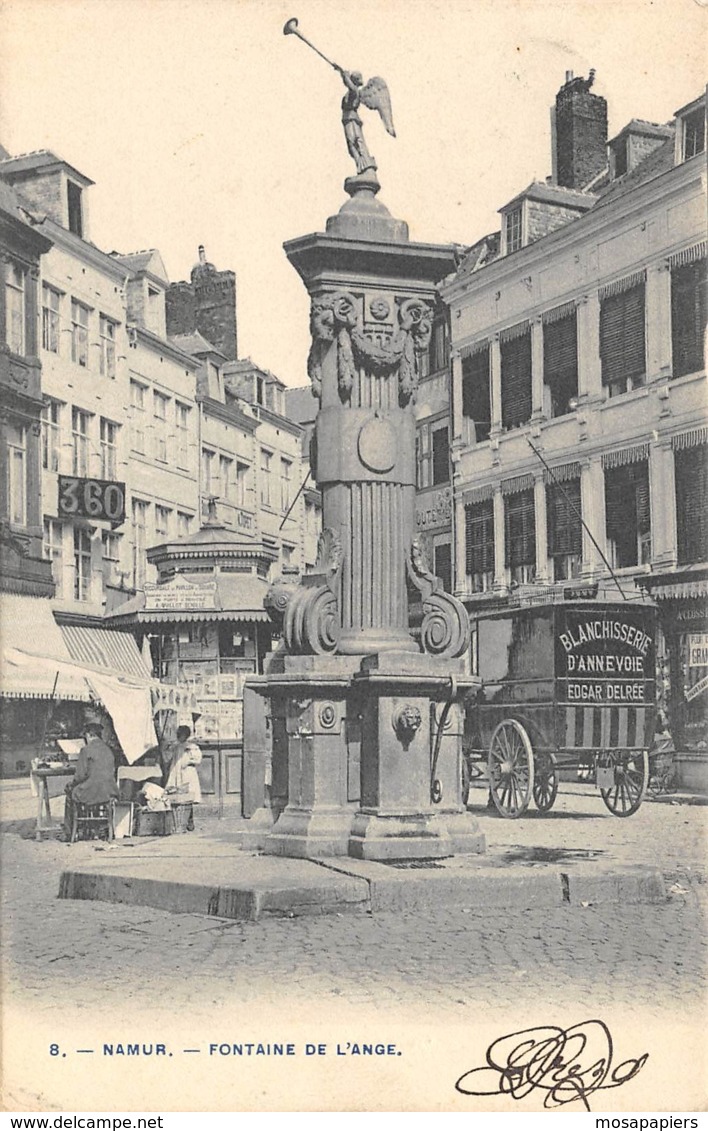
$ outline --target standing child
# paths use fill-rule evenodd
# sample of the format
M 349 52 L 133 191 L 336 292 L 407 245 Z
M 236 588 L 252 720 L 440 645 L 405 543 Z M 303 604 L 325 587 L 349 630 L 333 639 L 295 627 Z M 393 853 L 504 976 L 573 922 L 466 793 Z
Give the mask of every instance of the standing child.
M 177 730 L 177 742 L 166 749 L 165 754 L 170 765 L 166 785 L 166 789 L 173 801 L 173 805 L 190 805 L 187 826 L 188 831 L 194 830 L 193 805 L 201 802 L 201 790 L 196 767 L 202 760 L 201 750 L 192 737 L 191 728 L 182 724 Z

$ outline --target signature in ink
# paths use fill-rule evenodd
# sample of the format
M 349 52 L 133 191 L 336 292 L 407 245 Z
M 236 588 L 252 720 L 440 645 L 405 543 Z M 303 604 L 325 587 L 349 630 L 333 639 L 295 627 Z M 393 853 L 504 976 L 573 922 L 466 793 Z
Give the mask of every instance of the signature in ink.
M 517 1102 L 536 1089 L 545 1092 L 544 1108 L 552 1108 L 579 1101 L 590 1111 L 588 1099 L 595 1092 L 619 1087 L 638 1075 L 648 1059 L 648 1053 L 625 1060 L 613 1067 L 613 1042 L 608 1027 L 600 1020 L 587 1020 L 565 1030 L 555 1026 L 541 1026 L 520 1031 L 497 1039 L 489 1047 L 486 1054 L 486 1065 L 466 1071 L 456 1082 L 455 1089 L 465 1095 L 484 1096 L 509 1094 Z

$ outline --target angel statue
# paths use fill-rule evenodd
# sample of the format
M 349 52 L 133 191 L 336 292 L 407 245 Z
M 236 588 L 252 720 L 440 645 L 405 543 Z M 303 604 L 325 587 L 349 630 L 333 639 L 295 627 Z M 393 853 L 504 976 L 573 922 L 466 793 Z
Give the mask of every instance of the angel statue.
M 386 83 L 381 77 L 375 76 L 364 86 L 362 74 L 356 71 L 352 72 L 337 67 L 348 91 L 342 100 L 342 121 L 349 154 L 354 159 L 358 175 L 377 168 L 375 160 L 369 152 L 363 133 L 363 126 L 358 111 L 362 103 L 368 108 L 378 111 L 388 133 L 392 136 L 396 136 L 392 118 L 390 94 Z
M 329 59 L 299 31 L 297 18 L 291 18 L 285 25 L 283 31 L 285 35 L 295 35 L 314 51 L 341 75 L 347 91 L 342 101 L 342 120 L 348 151 L 356 163 L 357 175 L 377 168 L 375 160 L 369 152 L 363 134 L 363 126 L 358 111 L 361 104 L 370 109 L 377 110 L 388 133 L 392 136 L 396 136 L 392 118 L 390 94 L 386 82 L 379 76 L 372 77 L 364 86 L 362 74 L 356 71 L 347 71 Z

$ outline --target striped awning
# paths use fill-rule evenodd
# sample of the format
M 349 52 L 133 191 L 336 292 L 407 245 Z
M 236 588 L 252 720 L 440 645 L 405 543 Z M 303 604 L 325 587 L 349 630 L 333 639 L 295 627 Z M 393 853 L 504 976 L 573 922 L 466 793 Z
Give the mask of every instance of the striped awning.
M 100 668 L 105 668 L 120 673 L 145 678 L 151 678 L 152 674 L 147 667 L 132 635 L 113 629 L 88 626 L 62 625 L 61 632 L 68 649 L 71 659 L 78 663 Z
M 463 502 L 465 506 L 473 505 L 491 500 L 494 494 L 494 484 L 487 484 L 473 489 L 464 493 Z
M 706 258 L 708 251 L 708 241 L 704 240 L 697 244 L 674 253 L 668 257 L 669 264 L 672 268 L 685 266 L 701 259 Z
M 542 316 L 543 325 L 551 324 L 561 320 L 572 315 L 576 309 L 576 305 L 575 301 L 570 301 L 544 312 Z
M 529 331 L 530 325 L 529 320 L 525 320 L 510 327 L 503 329 L 500 333 L 500 341 L 504 343 L 511 341 L 522 336 Z
M 534 485 L 534 476 L 529 473 L 506 480 L 502 481 L 501 486 L 502 495 L 505 497 L 533 489 Z
M 581 478 L 581 466 L 579 462 L 570 462 L 545 469 L 544 474 L 544 481 L 547 485 L 556 482 L 566 482 Z
M 642 270 L 604 285 L 599 288 L 599 296 L 600 300 L 625 292 L 645 282 L 646 278 L 646 271 Z
M 700 426 L 672 437 L 671 444 L 672 450 L 679 451 L 702 445 L 708 443 L 708 426 Z
M 7 698 L 56 699 L 90 701 L 92 697 L 86 682 L 80 674 L 71 670 L 71 658 L 59 627 L 54 619 L 50 602 L 47 598 L 1 593 L 0 598 L 0 628 L 2 639 L 0 654 L 0 695 Z
M 654 598 L 669 600 L 708 597 L 708 579 L 702 579 L 688 580 L 651 585 L 648 579 L 643 579 L 643 583 Z
M 624 448 L 620 448 L 616 450 L 602 454 L 601 459 L 602 468 L 607 469 L 638 462 L 649 460 L 649 443 L 647 442 Z

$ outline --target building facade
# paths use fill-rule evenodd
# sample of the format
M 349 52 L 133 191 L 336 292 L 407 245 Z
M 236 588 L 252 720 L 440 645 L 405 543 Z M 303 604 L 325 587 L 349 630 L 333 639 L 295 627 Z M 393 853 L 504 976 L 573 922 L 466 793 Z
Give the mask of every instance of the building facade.
M 277 561 L 273 567 L 273 573 L 304 572 L 306 564 L 305 545 L 305 500 L 301 489 L 309 468 L 303 458 L 303 428 L 286 415 L 285 386 L 278 378 L 246 358 L 225 363 L 223 371 L 225 385 L 229 395 L 249 404 L 258 424 L 255 436 L 255 484 L 258 512 L 258 534 L 264 545 L 277 552 Z
M 33 609 L 3 611 L 3 636 L 15 625 L 14 642 L 22 645 L 22 623 L 52 645 L 53 657 L 115 669 L 125 657 L 131 631 L 142 645 L 152 623 L 134 614 L 154 605 L 163 613 L 177 607 L 165 588 L 180 570 L 182 544 L 193 574 L 208 568 L 223 576 L 216 605 L 223 628 L 176 630 L 194 635 L 191 658 L 213 664 L 218 641 L 227 688 L 239 690 L 231 672 L 255 670 L 273 641 L 262 603 L 269 575 L 304 569 L 304 499 L 296 494 L 301 483 L 302 428 L 285 417 L 283 383 L 249 361 L 236 361 L 235 275 L 216 271 L 201 252 L 190 283 L 171 287 L 158 250 L 107 254 L 91 242 L 88 209 L 90 179 L 48 150 L 13 158 L 0 150 L 0 231 L 3 243 L 1 383 L 5 392 L 0 444 L 4 483 L 0 530 L 3 587 L 33 597 Z M 205 759 L 205 790 L 238 797 L 240 693 L 227 699 L 215 757 Z M 88 699 L 80 679 L 71 686 L 34 689 L 13 670 L 13 686 L 36 718 L 31 696 Z M 182 670 L 166 664 L 164 649 L 155 659 L 155 673 L 160 679 L 187 678 Z M 214 714 L 205 711 L 201 737 L 208 743 L 215 733 Z M 131 664 L 137 669 L 143 662 L 132 640 Z M 199 537 L 203 527 L 207 543 L 217 546 L 210 558 Z M 27 758 L 14 756 L 17 772 L 27 770 Z M 220 741 L 226 736 L 231 744 L 227 759 Z
M 0 252 L 3 275 L 0 299 L 0 385 L 3 405 L 0 420 L 0 464 L 3 486 L 0 502 L 0 588 L 45 598 L 53 595 L 54 587 L 50 569 L 44 559 L 42 546 L 41 477 L 41 422 L 43 410 L 39 334 L 40 261 L 52 247 L 50 239 L 39 231 L 12 188 L 0 181 Z
M 442 581 L 446 591 L 451 592 L 453 583 L 453 508 L 450 427 L 450 338 L 447 310 L 441 303 L 433 322 L 430 346 L 423 356 L 415 410 L 416 422 L 416 472 L 417 476 L 416 513 L 417 538 L 434 573 Z
M 43 554 L 42 485 L 42 414 L 43 410 L 41 360 L 41 264 L 52 248 L 52 242 L 41 230 L 40 219 L 32 211 L 30 203 L 0 179 L 0 262 L 2 266 L 2 285 L 0 289 L 0 388 L 3 394 L 0 415 L 0 623 L 2 648 L 0 652 L 0 772 L 3 776 L 27 773 L 32 759 L 43 747 L 52 699 L 61 695 L 71 714 L 88 696 L 81 682 L 48 667 L 40 666 L 24 655 L 24 648 L 40 648 L 46 656 L 70 662 L 69 652 L 51 613 L 55 587 L 51 565 Z
M 472 613 L 509 598 L 531 601 L 541 588 L 617 584 L 631 597 L 640 587 L 657 597 L 661 616 L 659 648 L 661 703 L 668 713 L 684 785 L 705 784 L 708 768 L 705 697 L 708 572 L 707 466 L 708 418 L 704 346 L 706 315 L 705 98 L 683 108 L 667 126 L 634 120 L 607 145 L 605 101 L 589 91 L 593 81 L 569 78 L 556 99 L 555 179 L 533 184 L 501 209 L 502 232 L 477 243 L 441 289 L 450 311 L 452 359 L 451 431 L 455 505 L 455 590 Z

